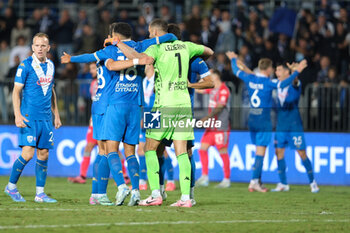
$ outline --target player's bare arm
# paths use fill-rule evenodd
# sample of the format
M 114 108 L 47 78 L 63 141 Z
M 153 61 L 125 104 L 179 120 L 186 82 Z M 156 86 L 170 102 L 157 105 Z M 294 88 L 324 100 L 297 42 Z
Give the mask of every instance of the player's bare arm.
M 214 51 L 210 48 L 206 46 L 204 46 L 204 51 L 202 55 L 200 57 L 204 60 L 206 60 L 214 54 Z
M 57 97 L 54 89 L 52 89 L 52 104 L 51 108 L 54 115 L 54 125 L 56 129 L 60 128 L 62 125 L 60 118 L 57 102 Z
M 214 118 L 216 115 L 220 114 L 225 107 L 225 105 L 219 104 L 218 104 L 210 114 L 209 114 L 205 117 L 201 119 L 201 121 L 205 121 L 210 118 Z
M 118 71 L 123 70 L 129 68 L 133 66 L 140 65 L 146 65 L 153 64 L 154 60 L 154 59 L 148 56 L 147 56 L 140 58 L 141 59 L 136 58 L 132 60 L 117 61 L 110 59 L 107 60 L 105 65 L 108 70 L 114 71 Z
M 12 95 L 14 112 L 15 118 L 15 123 L 17 127 L 21 128 L 25 128 L 26 126 L 25 122 L 29 122 L 21 113 L 20 109 L 21 101 L 21 94 L 23 87 L 23 85 L 18 83 L 15 83 Z
M 254 72 L 245 65 L 242 61 L 238 59 L 238 55 L 235 52 L 229 51 L 227 53 L 226 51 L 226 56 L 231 60 L 235 58 L 236 60 L 237 58 L 237 64 L 238 68 L 245 72 L 249 74 L 254 74 Z
M 196 83 L 192 83 L 188 82 L 188 86 L 189 88 L 198 89 L 207 89 L 214 88 L 214 84 L 212 80 L 210 75 L 208 76 L 207 76 L 202 79 L 201 79 Z

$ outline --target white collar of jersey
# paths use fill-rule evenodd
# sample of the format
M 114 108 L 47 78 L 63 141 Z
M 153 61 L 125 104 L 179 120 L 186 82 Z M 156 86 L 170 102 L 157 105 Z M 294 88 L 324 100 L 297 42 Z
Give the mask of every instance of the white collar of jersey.
M 269 78 L 267 76 L 258 71 L 257 73 L 256 71 L 256 76 L 258 77 Z
M 282 107 L 285 101 L 288 94 L 288 92 L 289 86 L 286 87 L 282 89 L 283 88 L 278 88 L 277 91 L 277 96 L 280 102 L 281 107 Z
M 38 83 L 39 83 L 43 91 L 44 96 L 46 96 L 48 90 L 51 83 L 53 79 L 54 70 L 54 66 L 52 62 L 49 62 L 50 61 L 46 58 L 45 62 L 47 62 L 48 63 L 47 68 L 46 75 L 44 72 L 41 66 L 40 67 L 40 62 L 37 57 L 33 53 L 33 60 L 31 64 L 32 68 L 33 68 L 38 79 Z
M 131 39 L 123 39 L 125 40 L 121 40 L 122 42 L 131 41 Z
M 36 63 L 39 64 L 41 63 L 39 59 L 38 59 L 34 53 L 33 53 L 32 57 L 34 61 L 35 60 Z M 47 63 L 48 61 L 47 57 L 45 57 L 45 61 L 43 62 Z

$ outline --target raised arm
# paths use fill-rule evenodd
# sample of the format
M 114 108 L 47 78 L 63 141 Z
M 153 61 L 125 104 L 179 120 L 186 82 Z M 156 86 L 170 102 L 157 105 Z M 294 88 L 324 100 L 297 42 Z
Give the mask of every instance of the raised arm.
M 124 43 L 123 42 L 119 42 L 117 46 L 118 46 L 118 47 L 128 59 L 142 58 L 143 57 L 147 56 L 147 55 L 143 53 L 139 53 L 134 49 L 130 47 Z
M 232 70 L 235 76 L 241 79 L 245 82 L 248 82 L 250 78 L 251 73 L 248 73 L 242 70 L 245 67 L 239 67 L 237 63 L 237 57 L 238 57 L 236 53 L 229 51 L 230 52 L 226 52 L 226 55 L 231 61 Z
M 297 77 L 307 66 L 307 62 L 304 58 L 296 67 L 295 70 L 292 75 L 291 75 L 286 79 L 280 82 L 278 82 L 277 87 L 280 88 L 284 88 L 292 84 L 292 83 Z
M 52 89 L 52 97 L 51 102 L 52 104 L 51 109 L 54 115 L 54 125 L 56 129 L 60 128 L 62 125 L 60 118 L 59 111 L 58 112 L 57 97 L 54 89 Z
M 64 52 L 64 54 L 65 55 L 61 56 L 61 63 L 64 64 L 72 62 L 73 63 L 86 63 L 95 62 L 99 60 L 95 55 L 95 53 L 88 54 L 84 54 L 76 56 L 71 56 L 71 55 Z

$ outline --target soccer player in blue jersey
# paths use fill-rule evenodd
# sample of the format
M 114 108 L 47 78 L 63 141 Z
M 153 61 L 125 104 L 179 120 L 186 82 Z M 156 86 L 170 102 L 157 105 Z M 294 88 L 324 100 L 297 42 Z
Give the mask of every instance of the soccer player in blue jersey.
M 260 180 L 262 172 L 263 162 L 266 148 L 270 142 L 272 133 L 272 126 L 270 116 L 270 112 L 272 100 L 272 90 L 279 88 L 284 88 L 291 84 L 298 75 L 307 65 L 306 60 L 304 60 L 298 64 L 295 72 L 286 79 L 282 81 L 269 79 L 273 72 L 272 60 L 264 58 L 259 60 L 258 68 L 260 72 L 259 76 L 241 70 L 237 64 L 237 55 L 233 52 L 227 52 L 226 55 L 231 61 L 233 73 L 245 83 L 248 89 L 250 100 L 250 110 L 248 123 L 251 139 L 256 146 L 256 151 L 255 162 L 253 168 L 253 175 L 248 188 L 250 192 L 256 191 L 261 192 L 267 192 L 268 190 L 261 185 Z
M 273 192 L 289 191 L 289 186 L 287 182 L 286 171 L 286 164 L 284 159 L 285 147 L 288 146 L 297 151 L 302 160 L 302 163 L 306 170 L 309 180 L 311 192 L 316 193 L 320 191 L 315 180 L 311 162 L 307 156 L 305 150 L 306 148 L 303 130 L 303 126 L 298 107 L 299 100 L 301 93 L 301 82 L 296 78 L 292 84 L 284 88 L 277 88 L 277 123 L 275 137 L 275 149 L 278 161 L 278 172 L 280 180 L 275 189 L 272 189 Z M 288 66 L 289 64 L 284 63 L 277 65 L 275 72 L 278 80 L 282 81 L 288 78 L 291 68 L 295 67 L 295 63 L 293 66 Z
M 40 203 L 54 203 L 58 201 L 46 195 L 44 191 L 44 187 L 46 182 L 48 163 L 49 149 L 53 149 L 54 141 L 52 119 L 52 115 L 51 110 L 54 114 L 54 125 L 57 130 L 61 125 L 60 117 L 57 106 L 56 95 L 53 88 L 55 68 L 53 62 L 46 57 L 50 49 L 49 38 L 45 33 L 38 33 L 34 36 L 32 47 L 33 55 L 23 61 L 18 68 L 15 78 L 15 83 L 13 91 L 13 103 L 16 126 L 20 128 L 19 144 L 22 149 L 22 153 L 13 165 L 8 184 L 5 189 L 5 193 L 11 197 L 14 202 L 25 202 L 25 200 L 20 194 L 17 189 L 17 182 L 25 166 L 32 159 L 36 148 L 37 156 L 35 172 L 36 176 L 36 195 L 34 201 Z M 22 98 L 20 97 L 22 92 Z
M 127 158 L 128 168 L 133 188 L 129 206 L 136 205 L 140 199 L 139 188 L 139 166 L 135 155 L 135 140 L 127 142 L 134 144 L 127 145 L 124 133 L 128 133 L 127 138 L 129 140 L 136 131 L 138 137 L 139 132 L 134 126 L 134 122 L 126 121 L 122 124 L 120 122 L 115 122 L 115 114 L 108 110 L 107 105 L 122 109 L 116 106 L 126 105 L 132 101 L 138 104 L 142 104 L 143 99 L 140 95 L 143 87 L 138 84 L 142 78 L 136 74 L 141 72 L 134 67 L 134 61 L 127 60 L 116 46 L 111 45 L 93 54 L 87 54 L 71 57 L 67 54 L 63 58 L 65 62 L 87 62 L 96 61 L 99 63 L 104 62 L 102 67 L 98 73 L 98 79 L 101 80 L 100 88 L 101 92 L 97 91 L 96 98 L 100 100 L 93 108 L 93 125 L 95 121 L 99 124 L 94 132 L 99 132 L 100 136 L 94 135 L 94 138 L 101 140 L 107 140 L 105 147 L 105 151 L 107 155 L 108 167 L 103 161 L 103 166 L 99 165 L 97 170 L 98 180 L 102 187 L 98 184 L 99 194 L 97 197 L 102 194 L 106 202 L 95 201 L 101 204 L 108 204 L 106 197 L 106 192 L 107 182 L 109 175 L 109 167 L 118 187 L 118 192 L 116 196 L 116 205 L 122 205 L 125 199 L 129 194 L 129 189 L 125 184 L 121 169 L 122 165 L 118 153 L 120 140 L 124 142 L 125 154 Z M 113 39 L 117 40 L 125 40 L 139 50 L 143 51 L 151 45 L 170 40 L 176 40 L 175 36 L 168 34 L 162 37 L 152 39 L 139 42 L 131 41 L 131 27 L 125 23 L 115 23 L 113 27 L 112 43 L 113 45 Z M 114 65 L 110 66 L 106 65 L 108 58 L 117 61 Z M 139 65 L 144 65 L 143 61 L 148 59 L 141 59 L 137 61 Z M 116 73 L 108 70 L 121 71 Z M 106 80 L 107 75 L 111 76 Z

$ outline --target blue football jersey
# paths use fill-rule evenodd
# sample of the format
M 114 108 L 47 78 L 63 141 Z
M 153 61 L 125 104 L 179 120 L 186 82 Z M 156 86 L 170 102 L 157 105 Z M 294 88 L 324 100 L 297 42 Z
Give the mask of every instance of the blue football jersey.
M 152 109 L 155 99 L 154 84 L 154 75 L 152 78 L 148 79 L 149 78 L 144 78 L 143 83 L 144 101 L 144 105 L 145 109 L 150 110 Z
M 297 86 L 293 85 L 288 86 L 284 88 L 278 88 L 277 91 L 277 127 L 276 127 L 278 131 L 298 131 L 303 130 L 302 122 L 298 106 L 301 93 L 301 85 L 299 81 Z
M 41 120 L 51 120 L 52 115 L 51 110 L 52 86 L 53 88 L 55 70 L 54 65 L 52 61 L 47 58 L 45 63 L 40 63 L 37 59 L 33 53 L 33 56 L 29 57 L 22 62 L 17 69 L 15 79 L 15 83 L 23 84 L 21 107 L 21 112 L 23 116 L 30 119 Z
M 109 99 L 108 103 L 110 104 L 127 103 L 132 104 L 143 105 L 144 101 L 143 91 L 142 84 L 142 80 L 144 76 L 144 66 L 134 66 L 127 69 L 119 71 L 113 72 L 112 85 L 114 89 L 108 99 Z M 126 60 L 127 59 L 120 49 L 115 46 L 109 46 L 95 53 L 96 57 L 100 60 L 106 60 L 110 58 L 116 61 Z M 124 43 L 134 49 L 138 52 L 144 52 L 151 43 L 141 42 L 136 42 L 129 40 L 131 41 L 125 41 Z
M 206 63 L 199 57 L 195 57 L 190 60 L 190 69 L 188 73 L 188 79 L 190 83 L 196 83 L 198 75 L 202 78 L 206 77 L 210 75 L 210 72 L 208 67 Z M 191 88 L 189 88 L 189 92 L 191 101 L 191 105 L 193 109 L 194 103 L 194 97 L 195 89 Z
M 92 114 L 105 114 L 108 105 L 109 97 L 113 90 L 112 80 L 114 72 L 108 70 L 105 65 L 104 66 L 105 61 L 101 61 L 96 63 L 97 69 L 97 79 L 98 87 L 96 93 L 96 95 L 91 99 L 93 99 L 92 108 Z
M 284 88 L 292 83 L 299 73 L 296 71 L 289 77 L 285 80 L 281 81 L 276 80 L 271 80 L 267 77 L 262 76 L 258 76 L 254 74 L 249 74 L 239 69 L 236 62 L 236 59 L 232 59 L 232 67 L 234 74 L 242 80 L 243 80 L 248 90 L 250 101 L 250 117 L 252 122 L 259 124 L 264 124 L 264 122 L 259 122 L 259 120 L 265 120 L 270 121 L 270 112 L 272 105 L 272 93 L 273 89 Z

